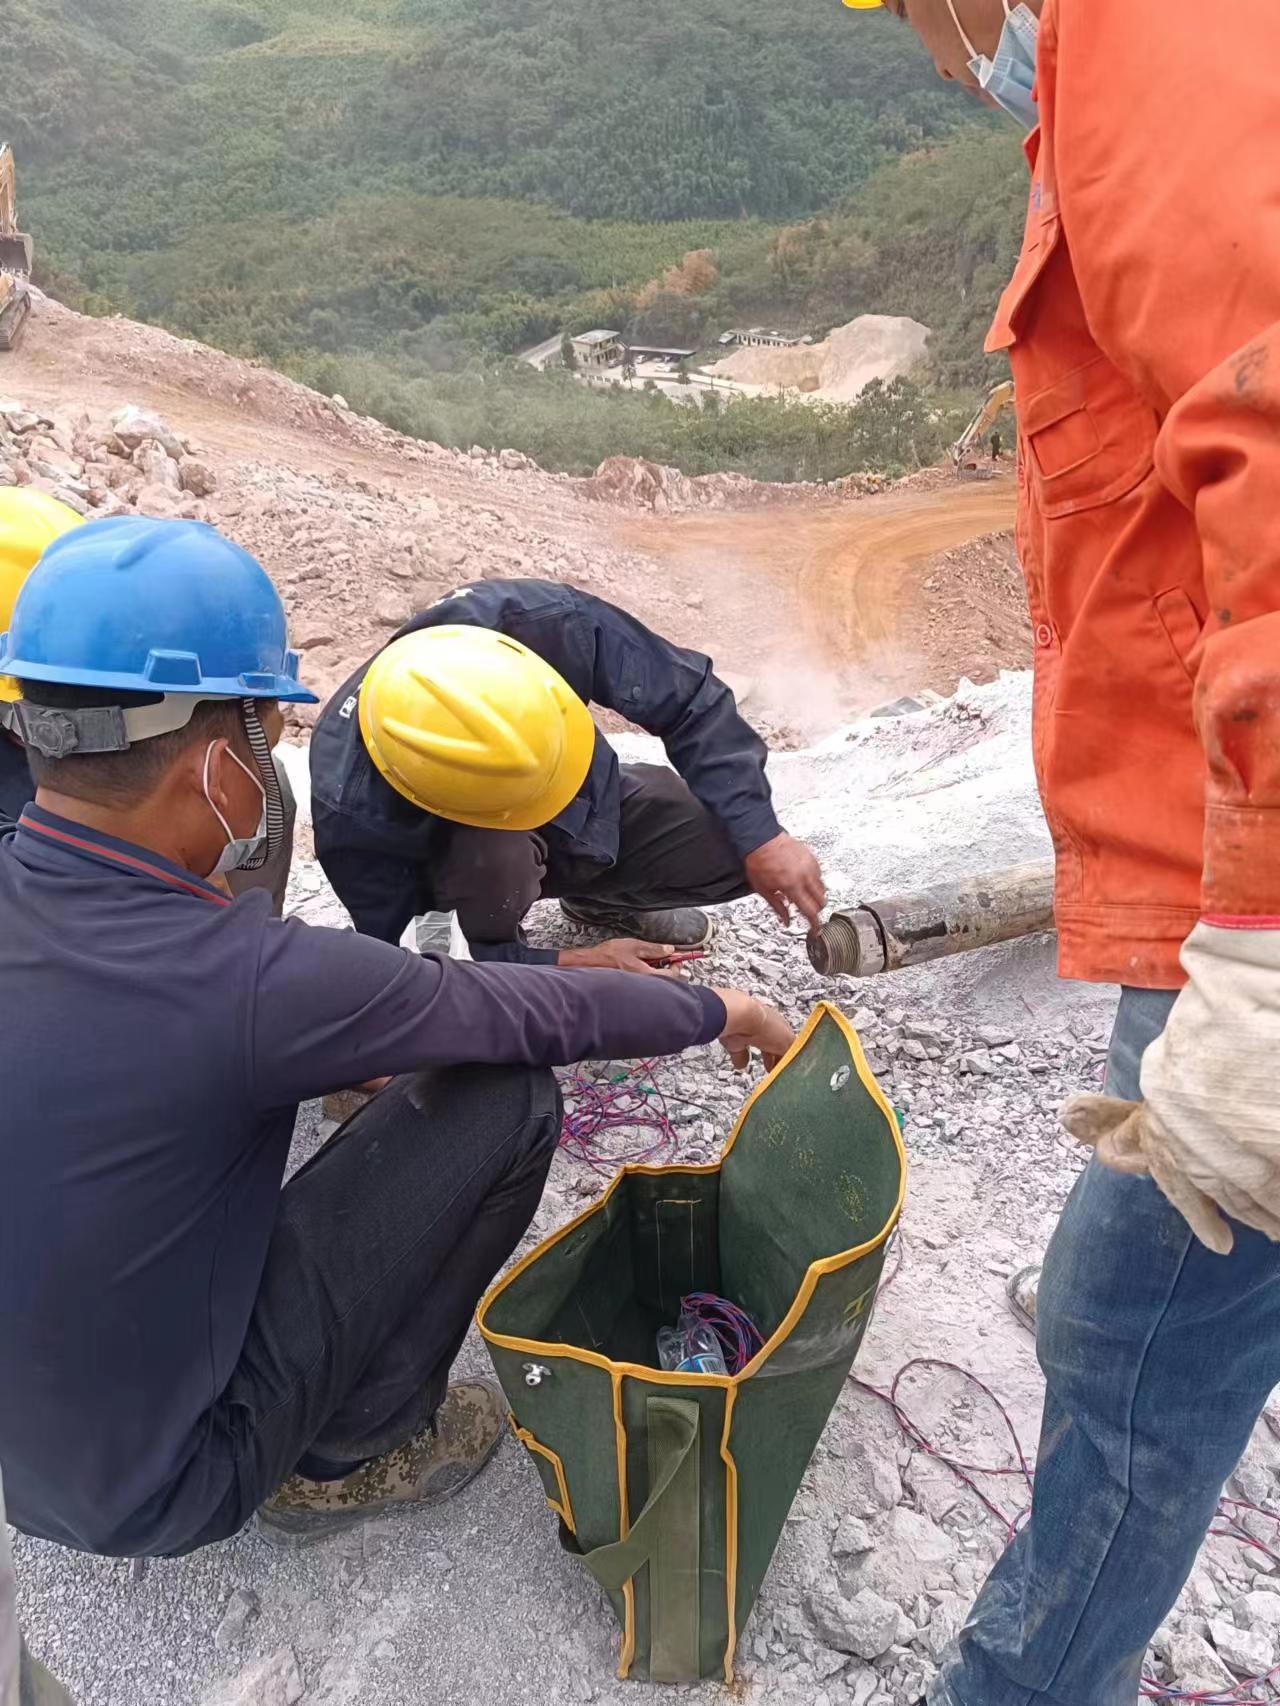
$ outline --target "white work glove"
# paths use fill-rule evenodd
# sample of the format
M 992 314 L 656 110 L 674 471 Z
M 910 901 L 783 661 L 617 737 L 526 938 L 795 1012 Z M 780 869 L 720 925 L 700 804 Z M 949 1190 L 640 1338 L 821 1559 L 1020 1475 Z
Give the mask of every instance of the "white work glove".
M 1075 1138 L 1095 1148 L 1099 1161 L 1119 1172 L 1150 1176 L 1208 1249 L 1227 1255 L 1233 1247 L 1233 1232 L 1218 1210 L 1280 1242 L 1280 929 L 1253 928 L 1200 923 L 1187 939 L 1180 958 L 1191 980 L 1175 1003 L 1165 1030 L 1144 1054 L 1140 1077 L 1142 1104 L 1101 1096 L 1076 1096 L 1063 1108 L 1062 1122 Z

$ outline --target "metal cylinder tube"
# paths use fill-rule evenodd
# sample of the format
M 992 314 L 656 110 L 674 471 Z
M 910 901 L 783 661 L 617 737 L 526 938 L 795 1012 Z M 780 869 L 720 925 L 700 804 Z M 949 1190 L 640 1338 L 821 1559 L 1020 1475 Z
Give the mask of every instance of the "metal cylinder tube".
M 1054 872 L 1051 860 L 997 871 L 875 901 L 835 914 L 807 942 L 812 966 L 822 975 L 872 976 L 1053 929 Z

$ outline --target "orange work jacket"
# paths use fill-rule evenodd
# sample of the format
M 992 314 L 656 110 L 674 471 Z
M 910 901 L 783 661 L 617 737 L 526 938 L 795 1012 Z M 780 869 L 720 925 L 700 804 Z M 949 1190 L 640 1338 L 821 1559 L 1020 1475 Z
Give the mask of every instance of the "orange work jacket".
M 1060 970 L 1064 976 L 1165 989 L 1184 983 L 1177 951 L 1199 917 L 1262 917 L 1280 928 L 1280 0 L 1236 0 L 1227 8 L 1192 0 L 1046 0 L 1037 67 L 1041 127 L 1027 141 L 1032 183 L 1024 246 L 986 347 L 1009 352 L 1017 393 L 1020 506 L 1017 532 L 1035 639 L 1034 748 L 1041 795 L 1056 850 Z

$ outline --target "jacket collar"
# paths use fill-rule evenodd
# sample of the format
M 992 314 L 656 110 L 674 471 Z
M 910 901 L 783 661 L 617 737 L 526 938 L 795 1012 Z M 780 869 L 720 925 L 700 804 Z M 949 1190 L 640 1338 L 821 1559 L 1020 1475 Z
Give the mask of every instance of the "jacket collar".
M 24 807 L 17 829 L 17 850 L 25 862 L 45 867 L 54 866 L 67 859 L 81 860 L 142 877 L 221 906 L 230 906 L 231 900 L 204 879 L 151 851 L 63 818 L 31 802 Z

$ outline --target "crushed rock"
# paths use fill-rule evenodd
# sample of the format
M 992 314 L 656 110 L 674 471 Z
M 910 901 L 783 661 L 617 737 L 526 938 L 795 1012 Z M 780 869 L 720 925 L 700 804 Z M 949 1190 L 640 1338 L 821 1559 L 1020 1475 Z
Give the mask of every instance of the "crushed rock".
M 820 495 L 849 499 L 876 495 L 899 483 L 871 471 L 854 472 L 830 482 L 760 482 L 734 472 L 689 476 L 677 468 L 634 457 L 616 456 L 606 459 L 582 484 L 583 493 L 592 499 L 660 513 L 680 513 L 701 509 L 751 508 L 800 501 L 811 503 Z
M 286 1646 L 262 1661 L 248 1668 L 225 1686 L 217 1689 L 205 1699 L 201 1706 L 293 1706 L 304 1697 L 305 1689 L 296 1655 L 291 1647 Z

